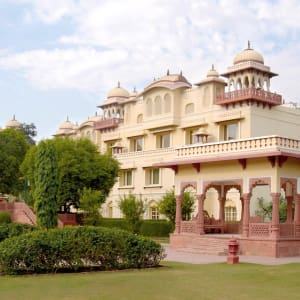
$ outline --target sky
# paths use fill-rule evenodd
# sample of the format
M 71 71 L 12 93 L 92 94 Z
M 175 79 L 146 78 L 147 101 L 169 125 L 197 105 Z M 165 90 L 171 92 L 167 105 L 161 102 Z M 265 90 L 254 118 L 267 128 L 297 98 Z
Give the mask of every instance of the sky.
M 17 121 L 36 124 L 38 132 L 37 139 L 49 138 L 68 117 L 73 122 L 79 124 L 102 111 L 96 107 L 103 102 L 109 90 L 117 86 L 118 81 L 130 92 L 135 88 L 140 91 L 155 78 L 164 76 L 169 69 L 171 74 L 181 72 L 192 84 L 205 78 L 212 64 L 221 73 L 233 64 L 234 57 L 246 47 L 249 39 L 252 48 L 262 54 L 266 65 L 270 66 L 272 71 L 280 75 L 271 80 L 271 91 L 282 94 L 286 102 L 300 102 L 299 74 L 300 66 L 300 0 L 281 0 L 275 1 L 253 0 L 249 1 L 237 0 L 88 0 L 0 0 L 0 127 L 4 128 L 6 123 L 15 115 Z

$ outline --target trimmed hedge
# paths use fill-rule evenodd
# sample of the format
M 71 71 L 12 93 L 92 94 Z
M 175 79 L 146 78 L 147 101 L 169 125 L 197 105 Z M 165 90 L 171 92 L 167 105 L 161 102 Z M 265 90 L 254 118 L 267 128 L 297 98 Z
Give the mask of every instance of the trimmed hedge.
M 139 234 L 144 235 L 142 236 L 164 237 L 168 237 L 170 233 L 174 231 L 174 226 L 171 222 L 164 220 L 142 220 Z M 104 227 L 115 228 L 120 228 L 126 230 L 130 230 L 130 227 L 126 219 L 108 218 L 102 218 L 100 221 L 100 225 Z
M 9 213 L 4 211 L 0 211 L 0 224 L 8 224 L 12 222 L 12 221 L 11 217 Z
M 164 256 L 163 248 L 160 244 L 142 237 L 135 235 L 125 231 L 100 227 L 78 226 L 80 227 L 66 227 L 62 229 L 40 230 L 7 239 L 0 243 L 0 270 L 5 274 L 53 273 L 59 271 L 100 270 L 109 270 L 129 268 L 137 268 L 156 267 Z
M 18 236 L 24 233 L 27 233 L 35 230 L 38 229 L 34 226 L 26 224 L 15 223 L 11 223 L 9 224 L 4 224 L 0 225 L 0 242 L 8 238 Z
M 174 226 L 172 223 L 165 220 L 143 220 L 142 225 L 141 223 L 140 234 L 141 234 L 145 236 L 160 237 L 168 237 L 170 233 L 174 232 Z

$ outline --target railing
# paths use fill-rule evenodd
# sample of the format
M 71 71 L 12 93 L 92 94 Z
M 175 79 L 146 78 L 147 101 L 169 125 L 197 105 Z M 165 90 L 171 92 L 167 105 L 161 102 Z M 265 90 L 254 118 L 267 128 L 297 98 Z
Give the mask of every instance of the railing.
M 270 235 L 271 223 L 250 223 L 249 226 L 249 236 L 252 237 L 269 237 Z
M 167 148 L 162 148 L 150 150 L 140 151 L 132 151 L 119 153 L 114 155 L 115 157 L 119 159 L 133 157 L 143 157 L 147 155 L 159 155 L 159 157 L 162 157 L 163 155 L 170 154 L 174 154 L 175 156 L 175 148 L 171 147 Z
M 296 140 L 277 136 L 273 135 L 274 136 L 269 136 L 253 138 L 228 141 L 214 143 L 204 144 L 195 144 L 176 148 L 177 157 L 188 157 L 204 155 L 208 155 L 227 154 L 225 153 L 231 154 L 234 152 L 250 152 L 254 153 L 256 151 L 270 150 L 271 149 L 278 150 L 278 148 L 285 148 L 285 150 L 300 151 L 300 140 Z
M 180 230 L 181 232 L 190 233 L 197 233 L 197 225 L 196 221 L 181 221 L 181 226 Z
M 283 223 L 281 224 L 280 225 L 280 237 L 294 237 L 295 235 L 295 228 L 294 224 Z
M 109 128 L 114 128 L 119 126 L 119 124 L 123 122 L 123 119 L 119 118 L 109 118 L 111 119 L 106 119 L 99 121 L 95 122 L 94 125 L 94 129 L 97 130 Z
M 216 101 L 215 103 L 219 105 L 233 103 L 231 102 L 235 102 L 247 100 L 255 100 L 266 103 L 272 105 L 281 105 L 282 103 L 282 96 L 278 94 L 269 92 L 262 89 L 250 88 L 243 88 L 245 89 L 237 90 L 233 91 L 222 94 L 216 96 Z

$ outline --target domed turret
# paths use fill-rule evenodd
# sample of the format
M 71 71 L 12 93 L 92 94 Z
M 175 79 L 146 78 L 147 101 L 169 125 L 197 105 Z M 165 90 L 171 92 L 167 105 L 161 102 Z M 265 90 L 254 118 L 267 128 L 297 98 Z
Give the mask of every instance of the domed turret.
M 219 76 L 219 74 L 215 69 L 213 64 L 211 70 L 209 70 L 207 74 L 207 78 L 218 78 Z
M 234 61 L 233 60 L 234 65 L 244 62 L 249 61 L 251 61 L 259 63 L 264 64 L 264 59 L 262 55 L 250 47 L 250 43 L 248 40 L 248 48 L 245 49 L 235 56 Z
M 107 99 L 114 98 L 129 98 L 130 95 L 129 92 L 120 86 L 120 82 L 118 82 L 118 86 L 109 91 L 107 98 Z
M 20 128 L 22 124 L 15 119 L 15 115 L 14 115 L 12 120 L 8 121 L 6 125 L 6 128 L 11 128 L 15 129 Z

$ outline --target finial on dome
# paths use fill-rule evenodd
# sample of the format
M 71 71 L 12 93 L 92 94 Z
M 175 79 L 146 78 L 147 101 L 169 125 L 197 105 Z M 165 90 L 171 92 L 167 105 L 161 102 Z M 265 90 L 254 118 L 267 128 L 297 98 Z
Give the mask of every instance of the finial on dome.
M 136 93 L 137 91 L 136 92 L 136 87 L 134 87 L 133 92 Z
M 182 78 L 183 74 L 182 69 L 180 72 L 180 75 Z
M 66 121 L 69 122 L 69 117 L 68 115 Z
M 15 121 L 16 120 L 15 117 L 15 113 L 13 116 L 13 120 Z
M 250 40 L 248 40 L 248 49 L 251 49 L 250 42 Z
M 120 81 L 118 81 L 118 88 L 120 88 Z
M 95 115 L 96 117 L 98 115 L 96 110 Z
M 211 70 L 214 71 L 215 71 L 214 64 L 212 64 L 212 66 Z
M 167 76 L 171 75 L 170 74 L 169 69 L 167 69 Z
M 154 76 L 153 81 L 155 81 L 156 80 Z

